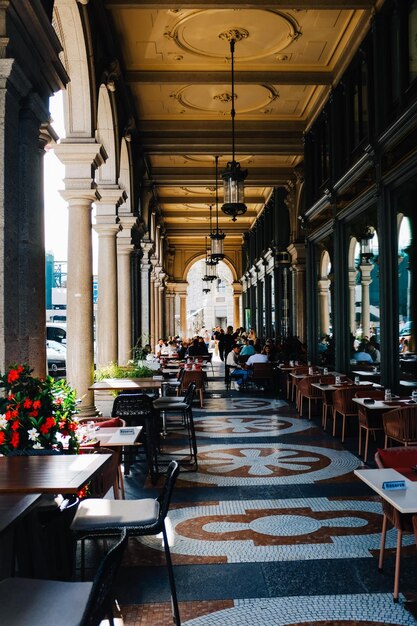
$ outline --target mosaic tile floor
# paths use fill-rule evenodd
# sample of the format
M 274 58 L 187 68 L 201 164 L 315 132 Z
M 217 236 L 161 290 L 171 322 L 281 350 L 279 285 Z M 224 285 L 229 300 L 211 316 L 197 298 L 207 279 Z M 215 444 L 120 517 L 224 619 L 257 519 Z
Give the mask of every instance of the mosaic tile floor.
M 296 626 L 300 625 L 333 626 L 417 625 L 412 600 L 417 593 L 417 551 L 412 535 L 404 536 L 400 589 L 402 593 L 399 604 L 393 604 L 392 595 L 396 533 L 392 528 L 388 533 L 385 571 L 378 574 L 377 563 L 382 517 L 380 502 L 352 473 L 362 463 L 355 454 L 356 438 L 346 439 L 347 449 L 320 428 L 320 416 L 312 420 L 301 419 L 286 401 L 260 392 L 226 392 L 221 377 L 211 382 L 205 407 L 194 412 L 199 451 L 199 472 L 180 472 L 169 516 L 169 534 L 183 626 Z M 124 624 L 128 626 L 167 626 L 172 624 L 167 576 L 161 542 L 156 538 L 131 539 L 118 579 L 117 592 Z M 128 497 L 147 497 L 157 492 L 142 476 L 140 469 L 135 467 L 126 484 Z M 166 451 L 187 454 L 186 443 L 177 434 L 168 436 Z

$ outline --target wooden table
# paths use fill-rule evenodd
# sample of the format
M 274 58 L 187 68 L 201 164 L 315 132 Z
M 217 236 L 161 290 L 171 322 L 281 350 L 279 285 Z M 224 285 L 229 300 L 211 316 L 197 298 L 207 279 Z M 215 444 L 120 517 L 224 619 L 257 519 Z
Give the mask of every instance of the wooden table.
M 41 495 L 40 493 L 36 493 L 24 495 L 17 493 L 0 494 L 0 534 L 6 530 L 21 519 L 36 503 L 40 499 Z
M 117 391 L 132 390 L 155 389 L 159 389 L 164 381 L 163 378 L 155 380 L 154 378 L 131 378 L 129 379 L 105 379 L 101 381 L 98 381 L 89 387 L 89 390 L 100 391 Z
M 75 494 L 94 477 L 97 472 L 110 460 L 111 455 L 107 454 L 63 455 L 42 456 L 0 457 L 0 493 L 38 493 Z

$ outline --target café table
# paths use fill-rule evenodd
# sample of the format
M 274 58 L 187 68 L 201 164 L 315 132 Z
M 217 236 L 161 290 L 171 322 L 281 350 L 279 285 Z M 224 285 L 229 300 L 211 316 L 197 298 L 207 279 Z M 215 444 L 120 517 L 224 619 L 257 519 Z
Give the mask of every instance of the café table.
M 114 427 L 98 428 L 94 433 L 92 439 L 86 443 L 98 443 L 98 445 L 105 447 L 120 447 L 137 445 L 139 436 L 144 428 L 141 426 L 128 426 L 124 427 Z
M 29 512 L 36 503 L 41 497 L 40 493 L 23 494 L 17 493 L 4 493 L 0 495 L 0 534 L 7 530 L 21 519 L 25 514 Z
M 162 376 L 157 378 L 152 377 L 142 378 L 116 379 L 112 379 L 110 378 L 94 382 L 89 388 L 89 390 L 98 391 L 118 391 L 135 390 L 140 391 L 146 389 L 159 389 L 163 380 Z
M 382 469 L 358 469 L 354 470 L 354 474 L 380 496 L 400 512 L 404 514 L 413 514 L 417 513 L 417 481 L 412 481 L 396 470 L 391 468 L 384 468 Z M 383 483 L 391 481 L 405 481 L 406 489 L 392 490 L 383 489 Z
M 32 493 L 75 494 L 91 480 L 111 459 L 111 454 L 98 454 L 76 455 L 55 454 L 44 456 L 8 456 L 0 457 L 0 494 L 7 493 Z

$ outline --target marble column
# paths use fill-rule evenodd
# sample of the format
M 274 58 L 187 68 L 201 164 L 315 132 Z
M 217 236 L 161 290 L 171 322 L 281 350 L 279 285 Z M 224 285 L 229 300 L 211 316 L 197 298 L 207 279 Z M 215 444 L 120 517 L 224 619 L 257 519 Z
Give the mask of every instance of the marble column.
M 354 268 L 349 268 L 348 273 L 349 300 L 349 324 L 351 333 L 355 336 L 356 330 L 356 321 L 355 298 L 356 278 L 357 274 L 357 270 Z
M 141 244 L 142 255 L 140 269 L 141 291 L 141 345 L 143 346 L 149 344 L 153 347 L 151 339 L 151 265 L 149 257 L 150 250 L 152 249 L 152 243 L 148 241 L 142 241 Z
M 291 257 L 293 285 L 293 321 L 292 319 L 293 334 L 299 338 L 301 342 L 305 342 L 306 334 L 305 302 L 306 280 L 306 248 L 304 244 L 298 243 L 290 245 L 287 249 Z
M 136 218 L 132 216 L 123 216 L 119 218 L 122 227 L 117 236 L 117 283 L 118 291 L 117 295 L 118 309 L 118 361 L 119 365 L 126 365 L 133 355 L 132 334 L 132 294 L 131 257 L 134 247 L 132 243 L 131 229 L 136 222 Z
M 329 301 L 329 291 L 330 281 L 327 279 L 322 279 L 318 281 L 319 313 L 320 311 L 320 335 L 328 335 L 330 330 L 330 324 Z
M 167 285 L 166 298 L 166 327 L 168 336 L 175 336 L 175 294 L 173 291 L 172 284 L 168 283 Z
M 241 315 L 241 305 L 242 285 L 238 282 L 233 282 L 233 323 L 234 329 L 243 326 Z
M 187 303 L 187 295 L 181 292 L 180 297 L 180 334 L 182 338 L 187 338 L 187 321 L 186 317 Z
M 67 306 L 67 378 L 71 386 L 75 388 L 82 401 L 79 412 L 82 417 L 96 414 L 93 391 L 88 390 L 94 378 L 93 292 L 92 267 L 92 233 L 91 216 L 92 204 L 97 198 L 91 171 L 102 163 L 104 158 L 101 146 L 94 141 L 88 142 L 72 142 L 72 140 L 63 140 L 55 149 L 55 153 L 65 166 L 65 190 L 60 193 L 68 203 L 69 217 L 68 223 Z
M 154 352 L 158 337 L 156 336 L 155 319 L 155 277 L 151 270 L 150 281 L 150 342 Z
M 117 207 L 123 201 L 122 190 L 118 187 L 100 187 L 98 191 L 100 198 L 96 211 L 96 222 L 94 229 L 98 235 L 98 296 L 96 316 L 96 339 L 97 367 L 104 367 L 113 362 L 117 362 L 118 356 L 118 329 L 117 280 L 117 257 L 116 238 L 120 228 L 116 213 Z
M 370 334 L 370 303 L 369 286 L 372 281 L 370 276 L 373 268 L 373 263 L 362 263 L 359 267 L 361 274 L 362 300 L 362 309 L 361 313 L 362 327 L 362 335 L 369 338 Z

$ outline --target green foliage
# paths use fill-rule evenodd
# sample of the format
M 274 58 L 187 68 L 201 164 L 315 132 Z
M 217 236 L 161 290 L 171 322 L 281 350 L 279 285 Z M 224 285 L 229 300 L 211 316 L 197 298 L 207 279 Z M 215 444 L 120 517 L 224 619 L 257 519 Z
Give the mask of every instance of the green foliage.
M 133 363 L 128 366 L 121 366 L 114 362 L 113 362 L 108 365 L 96 369 L 95 374 L 95 380 L 98 381 L 109 378 L 139 378 L 152 377 L 154 373 L 154 370 L 144 365 Z

